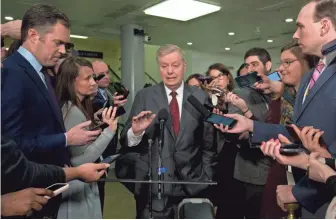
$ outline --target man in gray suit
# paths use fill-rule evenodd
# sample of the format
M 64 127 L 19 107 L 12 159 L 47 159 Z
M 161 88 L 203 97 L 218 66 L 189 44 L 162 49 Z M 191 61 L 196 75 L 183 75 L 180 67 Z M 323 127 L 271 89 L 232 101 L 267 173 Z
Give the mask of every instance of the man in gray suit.
M 297 19 L 297 29 L 293 37 L 297 40 L 304 53 L 320 57 L 320 61 L 317 67 L 303 76 L 298 92 L 294 108 L 294 113 L 293 122 L 300 127 L 311 126 L 324 131 L 323 138 L 326 144 L 325 149 L 319 145 L 313 147 L 324 155 L 334 157 L 336 156 L 336 92 L 335 88 L 336 82 L 336 10 L 336 0 L 312 0 L 301 9 Z M 309 218 L 313 217 L 324 218 L 327 206 L 325 203 L 330 202 L 331 198 L 324 184 L 317 183 L 305 177 L 293 186 L 279 186 L 277 192 L 278 205 L 284 209 L 284 204 L 289 203 L 298 202 L 303 206 L 302 215 L 303 218 Z M 266 141 L 272 138 L 277 138 L 278 134 L 282 134 L 290 138 L 290 135 L 284 126 L 276 125 L 270 125 L 247 119 L 238 115 L 227 115 L 238 120 L 238 122 L 234 128 L 230 130 L 221 128 L 222 132 L 237 133 L 244 131 L 254 132 L 252 142 L 259 142 Z M 308 157 L 304 153 L 299 155 L 290 157 L 284 157 L 287 165 L 297 165 L 299 160 L 301 164 L 308 164 Z M 279 154 L 279 148 L 276 153 Z
M 212 181 L 213 177 L 213 169 L 215 165 L 216 148 L 214 138 L 214 130 L 212 124 L 204 123 L 200 113 L 187 101 L 188 96 L 192 95 L 198 99 L 202 104 L 210 102 L 209 97 L 200 89 L 184 84 L 183 77 L 186 70 L 186 63 L 181 49 L 174 45 L 163 45 L 157 52 L 157 58 L 162 82 L 154 86 L 142 89 L 136 96 L 128 119 L 120 137 L 120 142 L 122 146 L 121 152 L 128 152 L 120 159 L 116 165 L 116 173 L 119 178 L 132 178 L 140 180 L 148 179 L 148 138 L 154 139 L 154 144 L 152 148 L 152 175 L 154 180 L 157 180 L 158 154 L 157 144 L 158 140 L 157 135 L 152 136 L 159 131 L 156 115 L 163 108 L 167 109 L 170 114 L 164 128 L 164 141 L 162 149 L 162 162 L 165 170 L 164 175 L 164 180 Z M 206 189 L 207 185 L 192 185 L 164 184 L 162 199 L 158 199 L 158 189 L 157 184 L 152 184 L 153 214 L 153 218 L 175 218 L 177 205 L 183 198 L 196 196 Z M 125 185 L 135 194 L 137 214 L 137 218 L 149 218 L 148 199 L 148 184 Z

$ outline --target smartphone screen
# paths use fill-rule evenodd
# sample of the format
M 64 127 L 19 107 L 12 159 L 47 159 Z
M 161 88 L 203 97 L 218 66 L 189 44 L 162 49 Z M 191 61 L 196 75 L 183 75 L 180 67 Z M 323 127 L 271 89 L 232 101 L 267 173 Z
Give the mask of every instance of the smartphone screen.
M 269 75 L 268 76 L 269 79 L 273 81 L 281 81 L 281 78 L 278 72 L 276 71 L 274 72 Z
M 90 129 L 90 131 L 99 130 L 97 129 L 102 129 L 108 126 L 106 123 L 102 123 L 100 124 L 99 124 Z
M 229 126 L 229 128 L 233 127 L 237 121 L 234 119 L 230 118 L 220 115 L 213 113 L 212 113 L 204 120 L 213 124 L 223 124 L 225 126 Z
M 240 87 L 244 87 L 252 85 L 257 82 L 260 82 L 262 80 L 260 76 L 256 75 L 259 73 L 255 72 L 250 72 L 252 73 L 248 73 L 248 74 L 243 76 L 239 76 L 235 78 L 236 84 Z
M 66 183 L 56 183 L 58 184 L 54 184 L 46 188 L 47 189 L 52 190 L 50 191 L 55 191 L 67 185 Z

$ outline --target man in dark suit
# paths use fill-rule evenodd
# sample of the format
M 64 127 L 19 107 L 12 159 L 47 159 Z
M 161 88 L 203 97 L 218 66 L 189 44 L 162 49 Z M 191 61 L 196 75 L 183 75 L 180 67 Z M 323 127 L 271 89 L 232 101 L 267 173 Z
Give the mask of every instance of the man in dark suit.
M 305 74 L 302 78 L 298 92 L 294 108 L 294 115 L 293 122 L 300 127 L 311 126 L 324 131 L 323 138 L 326 144 L 326 148 L 319 146 L 315 146 L 323 157 L 336 157 L 336 128 L 335 124 L 336 118 L 336 92 L 335 88 L 336 82 L 336 25 L 335 27 L 336 19 L 335 14 L 336 0 L 318 0 L 310 2 L 303 7 L 300 12 L 297 19 L 297 29 L 293 37 L 297 40 L 304 53 L 314 55 L 320 57 L 320 61 L 316 68 Z M 283 208 L 285 203 L 299 202 L 303 206 L 302 215 L 303 218 L 311 218 L 313 213 L 318 218 L 324 218 L 327 206 L 325 203 L 330 202 L 331 198 L 328 194 L 325 185 L 309 180 L 308 177 L 304 177 L 294 186 L 280 186 L 281 190 L 278 190 L 278 204 Z M 252 142 L 260 143 L 268 140 L 272 138 L 277 138 L 279 133 L 291 138 L 284 126 L 276 125 L 269 125 L 247 119 L 238 115 L 230 115 L 239 121 L 232 130 L 222 129 L 223 132 L 237 133 L 248 130 L 253 133 L 253 137 Z M 301 154 L 293 157 L 286 157 L 286 164 L 291 165 L 295 165 L 299 164 L 305 167 L 308 162 L 308 155 Z
M 93 61 L 92 64 L 94 72 L 97 76 L 102 74 L 105 76 L 97 82 L 98 86 L 98 90 L 97 95 L 93 98 L 92 103 L 93 107 L 93 111 L 96 112 L 102 109 L 102 108 L 112 106 L 112 105 L 117 106 L 120 108 L 127 102 L 127 99 L 123 99 L 123 96 L 115 94 L 112 95 L 111 92 L 107 89 L 111 82 L 109 69 L 106 63 L 102 61 Z M 116 153 L 118 141 L 118 136 L 119 135 L 115 135 L 103 153 L 101 159 Z M 103 211 L 104 203 L 105 189 L 104 191 L 105 182 L 98 182 L 99 191 L 102 211 Z M 118 127 L 116 133 L 118 134 Z
M 2 83 L 1 102 L 1 122 L 2 134 L 15 140 L 20 148 L 28 159 L 38 163 L 51 164 L 59 166 L 70 165 L 70 159 L 66 145 L 83 145 L 90 141 L 95 140 L 100 131 L 87 131 L 83 129 L 91 123 L 89 122 L 83 123 L 65 132 L 63 120 L 59 103 L 51 84 L 50 78 L 45 68 L 53 67 L 56 63 L 66 52 L 66 48 L 70 38 L 69 28 L 70 26 L 67 16 L 51 5 L 45 4 L 36 4 L 26 11 L 22 21 L 21 36 L 23 44 L 14 54 L 7 58 L 3 64 L 4 70 L 1 75 Z M 56 213 L 57 208 L 54 207 L 51 216 Z
M 137 179 L 147 179 L 148 165 L 148 139 L 152 137 L 155 141 L 152 149 L 153 160 L 152 165 L 153 180 L 157 179 L 158 152 L 157 145 L 158 138 L 152 136 L 152 132 L 158 132 L 156 115 L 160 110 L 164 108 L 168 110 L 170 114 L 164 128 L 164 143 L 162 149 L 162 161 L 164 169 L 164 180 L 179 180 L 202 181 L 209 181 L 213 179 L 216 151 L 216 143 L 214 140 L 214 130 L 210 124 L 204 123 L 200 114 L 186 99 L 191 95 L 195 96 L 201 103 L 209 103 L 209 97 L 201 90 L 183 83 L 183 78 L 186 68 L 186 63 L 182 52 L 180 48 L 174 45 L 165 45 L 160 47 L 157 53 L 157 60 L 159 65 L 160 73 L 163 82 L 148 88 L 143 89 L 136 95 L 129 118 L 121 134 L 120 142 L 122 146 L 121 151 L 130 151 L 128 159 L 126 154 L 116 167 L 116 173 L 119 178 L 125 177 Z M 205 185 L 192 185 L 164 184 L 163 195 L 163 199 L 158 199 L 158 191 L 157 184 L 153 184 L 152 199 L 153 197 L 153 218 L 173 218 L 176 214 L 177 205 L 183 198 L 196 196 L 208 187 Z M 149 218 L 148 201 L 148 184 L 127 185 L 134 194 L 136 200 L 137 218 Z M 129 159 L 134 160 L 131 163 Z

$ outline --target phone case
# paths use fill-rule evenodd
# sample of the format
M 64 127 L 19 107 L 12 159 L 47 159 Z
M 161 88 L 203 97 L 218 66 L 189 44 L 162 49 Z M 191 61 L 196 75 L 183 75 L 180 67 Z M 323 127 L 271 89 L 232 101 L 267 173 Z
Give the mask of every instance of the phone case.
M 62 187 L 58 189 L 53 191 L 54 192 L 54 196 L 56 196 L 65 191 L 69 188 L 69 184 L 65 183 L 57 183 L 55 184 L 54 184 L 46 188 L 47 189 L 53 186 L 58 185 L 63 185 Z M 44 196 L 45 198 L 50 199 L 50 197 L 48 196 Z

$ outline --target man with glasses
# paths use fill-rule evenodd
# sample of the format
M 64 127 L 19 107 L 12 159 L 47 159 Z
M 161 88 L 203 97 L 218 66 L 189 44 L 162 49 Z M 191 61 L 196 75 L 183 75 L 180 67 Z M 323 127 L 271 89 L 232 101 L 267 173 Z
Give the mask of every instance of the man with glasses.
M 112 94 L 110 90 L 107 89 L 112 82 L 110 78 L 110 74 L 108 66 L 105 62 L 101 61 L 93 61 L 92 64 L 94 72 L 96 76 L 99 80 L 96 81 L 98 85 L 98 90 L 97 95 L 93 98 L 92 103 L 94 112 L 98 111 L 105 107 L 108 107 L 112 105 L 117 106 L 120 108 L 127 102 L 127 99 L 123 99 L 123 96 L 119 96 L 116 94 Z M 118 135 L 115 135 L 108 146 L 103 153 L 101 159 L 116 153 L 118 141 Z M 105 189 L 104 191 L 105 182 L 98 182 L 99 191 L 102 211 L 103 213 Z M 103 78 L 100 78 L 101 75 L 103 75 Z M 118 128 L 116 132 L 118 134 Z
M 44 4 L 36 4 L 27 10 L 22 20 L 21 33 L 22 46 L 14 53 L 4 61 L 1 77 L 2 85 L 1 102 L 1 116 L 2 131 L 1 135 L 14 139 L 17 143 L 21 150 L 29 160 L 39 163 L 56 165 L 61 167 L 71 165 L 67 146 L 84 145 L 96 139 L 100 132 L 99 130 L 93 131 L 87 131 L 86 127 L 90 125 L 90 121 L 78 125 L 66 132 L 58 100 L 55 94 L 47 69 L 54 67 L 60 58 L 65 54 L 69 44 L 70 36 L 69 30 L 70 26 L 68 17 L 52 5 Z M 50 217 L 55 218 L 59 204 L 60 198 L 53 198 L 48 204 L 40 216 L 34 216 L 35 218 L 42 217 Z

